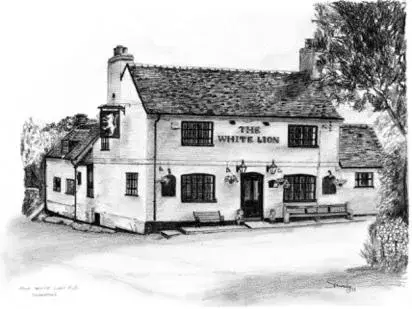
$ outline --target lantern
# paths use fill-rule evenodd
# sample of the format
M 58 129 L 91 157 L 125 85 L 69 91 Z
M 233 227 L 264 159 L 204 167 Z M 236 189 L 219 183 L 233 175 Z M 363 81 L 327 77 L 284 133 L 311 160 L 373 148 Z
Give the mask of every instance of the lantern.
M 236 165 L 236 172 L 245 173 L 247 169 L 247 165 L 246 167 L 244 160 L 242 158 L 241 163 L 240 165 Z
M 266 171 L 269 172 L 271 173 L 269 174 L 275 174 L 277 170 L 277 166 L 274 161 L 273 159 L 271 164 L 266 166 Z

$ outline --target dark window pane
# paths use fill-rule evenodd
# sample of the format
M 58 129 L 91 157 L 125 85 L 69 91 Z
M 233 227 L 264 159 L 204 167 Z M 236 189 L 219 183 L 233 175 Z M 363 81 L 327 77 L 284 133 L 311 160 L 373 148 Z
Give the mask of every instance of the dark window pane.
M 284 177 L 289 183 L 289 187 L 284 187 L 284 202 L 293 202 L 314 201 L 316 198 L 316 177 L 309 175 L 289 175 Z
M 373 173 L 371 172 L 358 172 L 360 173 L 355 173 L 355 187 L 373 187 Z
M 101 149 L 102 151 L 106 151 L 110 150 L 110 139 L 108 138 L 102 137 L 101 140 Z
M 190 122 L 182 121 L 182 134 L 181 132 L 182 139 L 182 146 L 213 146 L 213 122 Z
M 215 202 L 215 176 L 206 174 L 190 174 L 188 175 L 181 175 L 181 192 L 182 202 Z
M 126 173 L 126 195 L 137 196 L 138 194 L 138 173 Z
M 53 180 L 53 191 L 60 192 L 61 192 L 61 178 L 59 177 L 54 177 Z
M 93 172 L 93 165 L 87 165 L 87 197 L 92 198 L 94 197 L 94 184 L 93 177 L 94 179 Z
M 313 147 L 317 146 L 317 126 L 290 125 L 289 124 L 288 131 L 288 141 L 289 147 Z
M 70 195 L 74 195 L 75 193 L 75 180 L 73 179 L 66 179 L 66 194 Z

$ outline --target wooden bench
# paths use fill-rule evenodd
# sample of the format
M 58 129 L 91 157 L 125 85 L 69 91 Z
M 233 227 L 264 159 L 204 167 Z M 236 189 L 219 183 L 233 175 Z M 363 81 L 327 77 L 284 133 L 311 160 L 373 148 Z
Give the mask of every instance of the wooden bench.
M 284 205 L 284 223 L 289 223 L 290 218 L 313 218 L 317 220 L 321 217 L 344 216 L 350 221 L 353 217 L 353 211 L 348 210 L 347 203 L 342 204 L 318 205 Z
M 224 221 L 224 217 L 220 214 L 220 211 L 194 211 L 193 213 L 197 226 L 200 226 L 201 223 L 221 223 Z

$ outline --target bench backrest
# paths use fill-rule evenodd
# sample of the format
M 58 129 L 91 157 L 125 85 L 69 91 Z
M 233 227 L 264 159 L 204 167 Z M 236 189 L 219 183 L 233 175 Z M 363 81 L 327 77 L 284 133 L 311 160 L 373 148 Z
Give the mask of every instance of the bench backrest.
M 220 211 L 206 211 L 204 212 L 194 211 L 193 214 L 196 220 L 202 222 L 217 222 L 221 221 L 221 218 Z

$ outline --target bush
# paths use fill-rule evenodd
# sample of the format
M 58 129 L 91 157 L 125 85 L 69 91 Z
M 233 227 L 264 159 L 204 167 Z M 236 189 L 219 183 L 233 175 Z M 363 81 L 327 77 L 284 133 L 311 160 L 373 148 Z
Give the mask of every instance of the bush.
M 41 204 L 41 198 L 40 200 L 39 190 L 34 188 L 26 188 L 22 208 L 22 213 L 27 216 L 29 216 L 36 207 Z
M 369 239 L 364 245 L 364 249 L 361 250 L 361 254 L 370 266 L 375 267 L 383 271 L 392 272 L 401 272 L 406 269 L 408 262 L 408 225 L 400 218 L 381 218 L 371 225 L 369 231 Z

